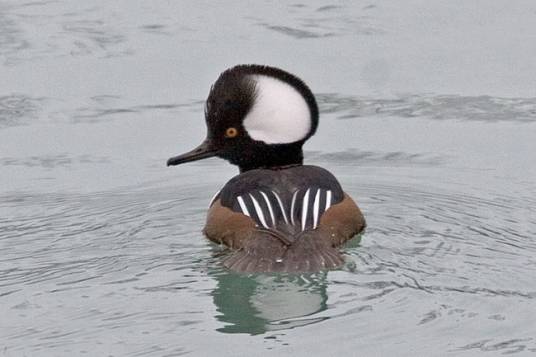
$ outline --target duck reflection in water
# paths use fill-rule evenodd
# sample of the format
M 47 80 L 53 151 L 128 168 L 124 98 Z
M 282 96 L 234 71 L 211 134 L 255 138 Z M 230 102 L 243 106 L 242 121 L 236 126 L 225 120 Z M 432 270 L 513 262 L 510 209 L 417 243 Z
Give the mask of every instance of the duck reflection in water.
M 318 313 L 327 309 L 327 272 L 297 275 L 287 274 L 263 274 L 249 275 L 239 274 L 225 270 L 217 270 L 211 274 L 217 281 L 217 286 L 212 293 L 214 303 L 219 313 L 216 318 L 225 325 L 217 330 L 223 333 L 244 333 L 254 335 L 261 334 L 271 331 L 285 330 L 316 323 L 325 320 L 327 317 L 315 317 Z

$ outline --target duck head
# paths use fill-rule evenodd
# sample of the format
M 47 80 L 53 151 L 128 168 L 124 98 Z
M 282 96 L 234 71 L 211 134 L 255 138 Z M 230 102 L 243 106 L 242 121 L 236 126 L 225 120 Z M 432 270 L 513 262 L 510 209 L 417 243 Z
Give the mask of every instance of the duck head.
M 318 124 L 318 108 L 313 94 L 304 82 L 295 76 L 278 68 L 258 65 L 239 65 L 228 69 L 222 73 L 212 87 L 206 101 L 205 114 L 207 129 L 206 139 L 196 148 L 186 153 L 169 159 L 166 165 L 177 165 L 214 156 L 222 158 L 239 167 L 241 172 L 258 168 L 276 168 L 303 164 L 303 155 L 302 146 L 316 131 Z

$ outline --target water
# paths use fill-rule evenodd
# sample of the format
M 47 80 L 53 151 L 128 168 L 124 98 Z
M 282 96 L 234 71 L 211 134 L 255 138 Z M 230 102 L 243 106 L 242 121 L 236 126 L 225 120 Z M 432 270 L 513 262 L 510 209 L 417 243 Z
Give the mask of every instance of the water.
M 258 355 L 394 355 L 401 356 L 536 354 L 536 157 L 535 8 L 533 1 L 492 1 L 425 3 L 419 1 L 295 2 L 244 2 L 92 1 L 11 1 L 0 1 L 0 341 L 1 355 L 99 356 Z M 235 275 L 219 266 L 226 252 L 205 240 L 201 233 L 208 200 L 237 169 L 217 159 L 166 169 L 165 159 L 195 146 L 204 137 L 203 101 L 220 71 L 236 63 L 268 63 L 298 74 L 315 90 L 322 113 L 319 131 L 306 146 L 306 162 L 329 168 L 363 209 L 369 226 L 361 241 L 346 246 L 347 265 L 341 270 L 307 275 Z

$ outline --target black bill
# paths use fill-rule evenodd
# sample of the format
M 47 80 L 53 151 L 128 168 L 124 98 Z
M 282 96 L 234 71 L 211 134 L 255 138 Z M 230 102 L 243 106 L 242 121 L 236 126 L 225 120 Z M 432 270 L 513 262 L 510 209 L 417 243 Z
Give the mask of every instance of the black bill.
M 186 153 L 173 157 L 169 158 L 167 162 L 167 166 L 178 165 L 184 163 L 195 161 L 215 156 L 217 154 L 217 150 L 212 146 L 211 142 L 207 139 L 194 149 Z

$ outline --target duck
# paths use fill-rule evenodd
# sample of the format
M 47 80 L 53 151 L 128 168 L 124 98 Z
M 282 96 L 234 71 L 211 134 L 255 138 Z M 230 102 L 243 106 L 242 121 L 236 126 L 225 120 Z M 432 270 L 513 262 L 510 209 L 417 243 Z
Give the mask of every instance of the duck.
M 207 134 L 201 144 L 192 150 L 167 160 L 167 166 L 174 166 L 216 156 L 238 166 L 239 174 L 231 178 L 216 194 L 210 202 L 203 233 L 211 241 L 229 248 L 232 252 L 222 261 L 225 267 L 235 272 L 254 273 L 287 272 L 294 273 L 339 269 L 345 261 L 340 249 L 344 243 L 362 232 L 366 226 L 365 218 L 356 203 L 343 189 L 334 175 L 324 168 L 312 165 L 304 165 L 303 144 L 316 133 L 319 121 L 319 110 L 315 97 L 309 87 L 295 75 L 276 67 L 254 64 L 240 64 L 223 71 L 210 89 L 204 112 Z

